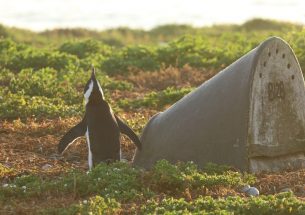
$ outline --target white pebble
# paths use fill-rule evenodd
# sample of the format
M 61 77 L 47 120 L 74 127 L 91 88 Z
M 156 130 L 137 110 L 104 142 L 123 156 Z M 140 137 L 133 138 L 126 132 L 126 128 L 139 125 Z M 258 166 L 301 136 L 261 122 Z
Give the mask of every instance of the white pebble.
M 259 194 L 259 190 L 258 189 L 254 187 L 250 187 L 245 193 L 249 196 L 258 196 Z
M 3 184 L 4 189 L 5 188 L 8 187 L 8 184 Z
M 49 164 L 46 164 L 42 166 L 43 171 L 44 170 L 47 170 L 51 168 L 53 166 Z

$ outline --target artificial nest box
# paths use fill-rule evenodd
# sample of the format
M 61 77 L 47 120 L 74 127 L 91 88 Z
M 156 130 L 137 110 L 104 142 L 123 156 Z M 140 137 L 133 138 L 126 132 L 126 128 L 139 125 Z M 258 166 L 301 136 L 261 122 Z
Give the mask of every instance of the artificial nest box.
M 193 161 L 201 168 L 208 162 L 230 165 L 246 171 L 254 172 L 267 171 L 277 171 L 289 168 L 305 167 L 305 89 L 303 76 L 298 62 L 290 46 L 280 38 L 272 37 L 267 40 L 190 93 L 165 111 L 157 114 L 151 118 L 143 131 L 141 138 L 143 146 L 142 150 L 135 153 L 134 164 L 145 168 L 151 168 L 155 162 L 163 158 L 174 163 L 180 161 Z

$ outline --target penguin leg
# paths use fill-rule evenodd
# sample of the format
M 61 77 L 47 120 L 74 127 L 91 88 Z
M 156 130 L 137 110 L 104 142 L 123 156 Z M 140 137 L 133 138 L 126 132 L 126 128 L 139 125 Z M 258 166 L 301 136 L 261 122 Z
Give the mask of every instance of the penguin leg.
M 58 153 L 62 154 L 64 150 L 78 138 L 85 135 L 87 128 L 85 117 L 84 117 L 82 121 L 78 124 L 72 128 L 63 136 L 58 145 Z
M 122 133 L 126 135 L 132 140 L 139 150 L 141 150 L 142 146 L 141 142 L 138 137 L 131 128 L 127 125 L 120 119 L 115 114 L 115 117 L 117 121 L 119 128 L 121 132 Z

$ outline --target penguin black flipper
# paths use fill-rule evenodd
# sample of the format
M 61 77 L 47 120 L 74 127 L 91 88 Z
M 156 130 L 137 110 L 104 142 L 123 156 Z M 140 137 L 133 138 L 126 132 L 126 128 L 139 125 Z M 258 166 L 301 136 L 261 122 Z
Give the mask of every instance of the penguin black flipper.
M 78 124 L 72 128 L 63 136 L 58 145 L 58 152 L 59 154 L 63 153 L 63 152 L 68 146 L 70 144 L 74 142 L 74 140 L 81 136 L 84 136 L 87 130 L 87 126 L 85 118 L 85 116 L 82 121 Z
M 115 114 L 115 117 L 117 121 L 119 128 L 121 132 L 122 133 L 126 135 L 132 140 L 139 150 L 141 150 L 142 146 L 141 142 L 138 137 L 131 128 L 127 125 L 120 119 Z

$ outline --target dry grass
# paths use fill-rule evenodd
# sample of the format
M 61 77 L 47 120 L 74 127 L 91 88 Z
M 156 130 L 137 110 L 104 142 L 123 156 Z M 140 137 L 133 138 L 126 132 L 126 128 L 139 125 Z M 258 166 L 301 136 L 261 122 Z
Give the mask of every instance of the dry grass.
M 301 197 L 305 200 L 305 169 L 301 169 L 297 171 L 285 171 L 278 173 L 262 173 L 257 175 L 258 180 L 257 185 L 258 189 L 260 190 L 262 194 L 274 194 L 280 192 L 282 189 L 289 188 L 293 191 L 295 195 Z
M 68 130 L 79 122 L 81 118 L 74 117 L 72 118 L 63 119 L 43 120 L 28 119 L 23 122 L 21 120 L 7 121 L 0 122 L 0 142 L 1 146 L 0 151 L 0 163 L 7 167 L 14 169 L 16 173 L 27 173 L 32 172 L 44 174 L 51 174 L 56 175 L 68 169 L 73 168 L 87 169 L 87 145 L 85 142 L 85 138 L 80 138 L 65 151 L 63 157 L 57 153 L 57 145 L 60 139 Z M 156 112 L 152 111 L 143 111 L 140 113 L 129 112 L 131 113 L 118 114 L 120 118 L 129 124 L 136 130 L 140 130 L 141 126 L 136 124 L 135 120 L 145 122 Z M 131 161 L 136 146 L 125 136 L 121 135 L 121 142 L 123 158 Z M 51 167 L 47 167 L 46 165 L 51 165 Z
M 136 86 L 143 89 L 147 89 L 162 90 L 169 86 L 177 87 L 181 87 L 198 86 L 216 74 L 216 71 L 208 70 L 210 71 L 195 69 L 190 67 L 187 65 L 182 68 L 170 67 L 157 71 L 152 72 L 142 71 L 138 71 L 128 76 L 127 80 L 131 82 Z M 123 78 L 126 80 L 126 77 Z

